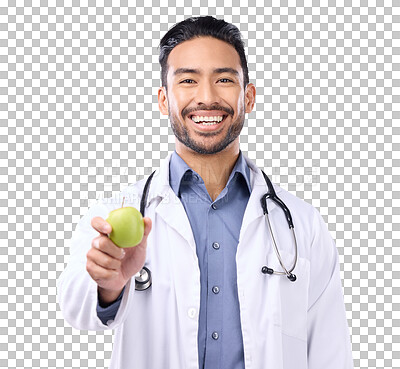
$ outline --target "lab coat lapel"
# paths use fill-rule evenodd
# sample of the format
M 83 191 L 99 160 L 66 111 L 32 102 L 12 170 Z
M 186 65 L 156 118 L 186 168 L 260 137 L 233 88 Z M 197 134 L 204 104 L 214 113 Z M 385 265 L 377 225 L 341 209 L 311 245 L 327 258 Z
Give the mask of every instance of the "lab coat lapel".
M 156 209 L 156 214 L 160 215 L 167 224 L 171 227 L 178 233 L 189 243 L 195 253 L 196 250 L 195 242 L 191 226 L 189 221 L 185 210 L 180 200 L 176 196 L 172 189 L 171 189 L 159 204 Z
M 162 198 L 156 207 L 155 212 L 157 214 L 171 227 L 185 239 L 190 245 L 194 252 L 196 252 L 195 242 L 191 226 L 185 210 L 179 198 L 176 196 L 169 183 L 169 164 L 172 153 L 171 151 L 163 161 L 159 169 L 157 169 L 150 187 L 147 204 L 150 205 L 153 200 Z

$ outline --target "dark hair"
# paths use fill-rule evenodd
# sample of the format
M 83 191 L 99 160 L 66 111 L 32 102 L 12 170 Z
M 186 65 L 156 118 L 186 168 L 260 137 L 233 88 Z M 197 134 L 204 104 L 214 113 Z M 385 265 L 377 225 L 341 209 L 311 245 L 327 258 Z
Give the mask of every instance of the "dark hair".
M 217 19 L 211 16 L 205 16 L 203 17 L 194 17 L 188 18 L 174 25 L 164 36 L 161 40 L 159 45 L 160 51 L 159 58 L 159 62 L 161 66 L 161 78 L 162 84 L 167 90 L 168 57 L 173 48 L 183 42 L 198 37 L 212 37 L 227 42 L 235 48 L 239 55 L 244 77 L 244 88 L 249 82 L 248 68 L 244 48 L 244 43 L 240 31 L 235 25 L 228 23 L 222 19 Z

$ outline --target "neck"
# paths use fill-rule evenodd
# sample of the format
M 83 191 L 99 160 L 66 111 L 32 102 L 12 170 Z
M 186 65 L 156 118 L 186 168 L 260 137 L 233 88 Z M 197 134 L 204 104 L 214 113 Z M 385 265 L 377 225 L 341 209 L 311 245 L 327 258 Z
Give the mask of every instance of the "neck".
M 176 151 L 178 154 L 188 165 L 192 169 L 200 175 L 204 182 L 207 190 L 210 196 L 213 201 L 217 198 L 219 194 L 225 187 L 228 181 L 230 174 L 232 171 L 239 156 L 239 143 L 237 139 L 234 142 L 221 152 L 215 154 L 205 155 L 197 153 L 176 141 Z

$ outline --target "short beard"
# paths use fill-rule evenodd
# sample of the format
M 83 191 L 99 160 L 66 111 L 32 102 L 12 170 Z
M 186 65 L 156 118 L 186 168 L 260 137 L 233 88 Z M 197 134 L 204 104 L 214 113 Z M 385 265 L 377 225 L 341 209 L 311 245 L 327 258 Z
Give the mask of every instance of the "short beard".
M 210 147 L 202 146 L 190 137 L 188 131 L 185 126 L 181 125 L 178 119 L 169 112 L 171 127 L 175 136 L 182 144 L 191 149 L 198 154 L 207 155 L 215 154 L 223 150 L 235 140 L 239 136 L 244 125 L 245 116 L 243 108 L 242 112 L 229 128 L 223 140 Z M 217 132 L 198 132 L 197 134 L 201 136 L 208 137 L 214 136 L 220 133 Z

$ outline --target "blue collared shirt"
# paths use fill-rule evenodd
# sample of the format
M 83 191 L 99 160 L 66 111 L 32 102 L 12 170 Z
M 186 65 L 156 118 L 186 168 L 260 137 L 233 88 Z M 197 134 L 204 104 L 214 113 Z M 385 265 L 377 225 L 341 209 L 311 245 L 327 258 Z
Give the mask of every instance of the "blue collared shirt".
M 183 205 L 187 214 L 195 240 L 200 272 L 201 292 L 199 318 L 198 347 L 200 369 L 244 369 L 244 357 L 239 305 L 237 292 L 236 253 L 243 216 L 251 193 L 250 178 L 250 171 L 241 151 L 229 178 L 226 186 L 213 202 L 200 175 L 191 169 L 181 157 L 174 151 L 171 156 L 170 167 L 170 186 Z M 97 313 L 103 323 L 115 317 L 122 297 L 123 291 L 115 303 L 106 308 L 101 308 L 98 303 Z

